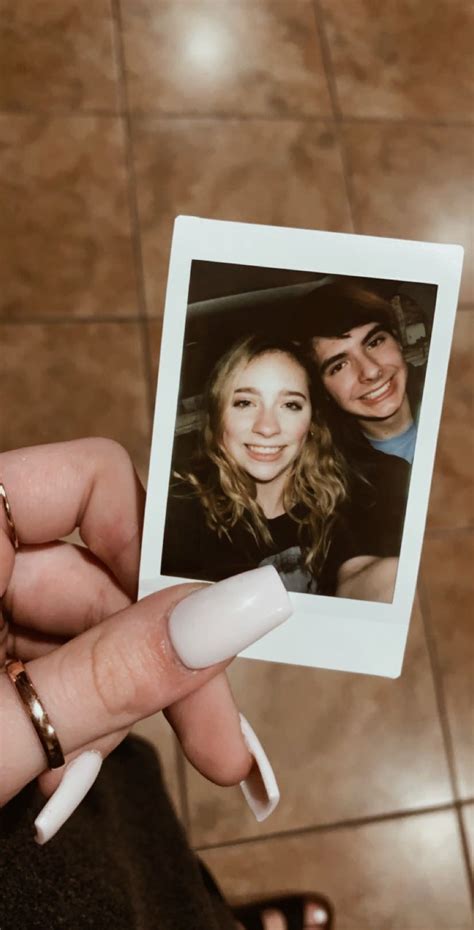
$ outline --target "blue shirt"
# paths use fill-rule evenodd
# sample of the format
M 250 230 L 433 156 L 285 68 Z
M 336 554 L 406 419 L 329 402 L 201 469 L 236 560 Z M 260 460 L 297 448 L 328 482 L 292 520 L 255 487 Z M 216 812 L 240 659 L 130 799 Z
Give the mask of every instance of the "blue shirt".
M 407 430 L 396 436 L 381 440 L 377 440 L 367 436 L 367 438 L 373 448 L 386 454 L 394 455 L 406 460 L 410 464 L 412 464 L 414 455 L 417 433 L 417 425 L 414 421 Z

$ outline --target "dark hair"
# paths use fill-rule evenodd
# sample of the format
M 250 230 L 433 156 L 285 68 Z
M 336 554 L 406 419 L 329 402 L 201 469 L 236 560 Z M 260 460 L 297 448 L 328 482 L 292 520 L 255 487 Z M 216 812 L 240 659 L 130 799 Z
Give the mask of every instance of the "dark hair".
M 386 299 L 356 280 L 348 279 L 315 288 L 300 299 L 299 310 L 302 338 L 337 338 L 348 332 L 353 328 L 371 323 L 379 323 L 389 332 L 395 336 L 391 305 Z

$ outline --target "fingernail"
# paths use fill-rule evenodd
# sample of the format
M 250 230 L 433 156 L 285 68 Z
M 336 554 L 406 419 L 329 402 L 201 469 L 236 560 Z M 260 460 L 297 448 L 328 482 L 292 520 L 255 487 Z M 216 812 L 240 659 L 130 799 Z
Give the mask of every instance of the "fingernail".
M 229 578 L 193 592 L 179 603 L 172 612 L 169 624 L 169 634 L 173 645 L 183 664 L 192 669 L 203 668 L 217 663 L 235 655 L 286 620 L 293 613 L 288 594 L 274 566 L 265 566 Z
M 99 773 L 103 759 L 101 753 L 95 750 L 87 750 L 75 758 L 66 768 L 62 779 L 57 789 L 41 811 L 34 823 L 36 832 L 35 839 L 38 844 L 43 845 L 53 837 L 74 812 L 94 783 Z
M 240 713 L 240 721 L 241 729 L 245 743 L 254 760 L 254 764 L 247 778 L 241 782 L 240 786 L 245 798 L 257 821 L 261 822 L 270 816 L 280 801 L 280 794 L 275 775 L 267 756 L 257 736 L 244 716 Z

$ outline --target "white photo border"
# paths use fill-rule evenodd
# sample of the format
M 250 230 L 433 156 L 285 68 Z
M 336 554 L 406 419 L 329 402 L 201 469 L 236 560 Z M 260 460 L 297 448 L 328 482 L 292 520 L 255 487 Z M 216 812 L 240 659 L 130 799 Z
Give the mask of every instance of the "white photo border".
M 247 658 L 394 677 L 400 675 L 417 579 L 442 405 L 461 276 L 463 250 L 461 246 L 258 225 L 181 216 L 175 220 L 166 297 L 140 572 L 139 597 L 189 579 L 162 575 L 160 571 L 180 379 L 192 261 L 202 261 L 377 279 L 386 279 L 437 285 L 437 295 L 414 461 L 412 469 L 394 598 L 390 604 L 290 592 L 295 612 L 289 621 L 240 654 Z

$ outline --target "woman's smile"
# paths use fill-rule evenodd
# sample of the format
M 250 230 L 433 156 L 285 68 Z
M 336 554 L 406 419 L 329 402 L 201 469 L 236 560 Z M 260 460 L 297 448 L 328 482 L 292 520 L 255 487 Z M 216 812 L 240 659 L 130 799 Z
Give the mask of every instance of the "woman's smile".
M 268 446 L 253 444 L 244 444 L 250 457 L 258 461 L 276 461 L 286 447 L 285 445 L 274 446 Z

